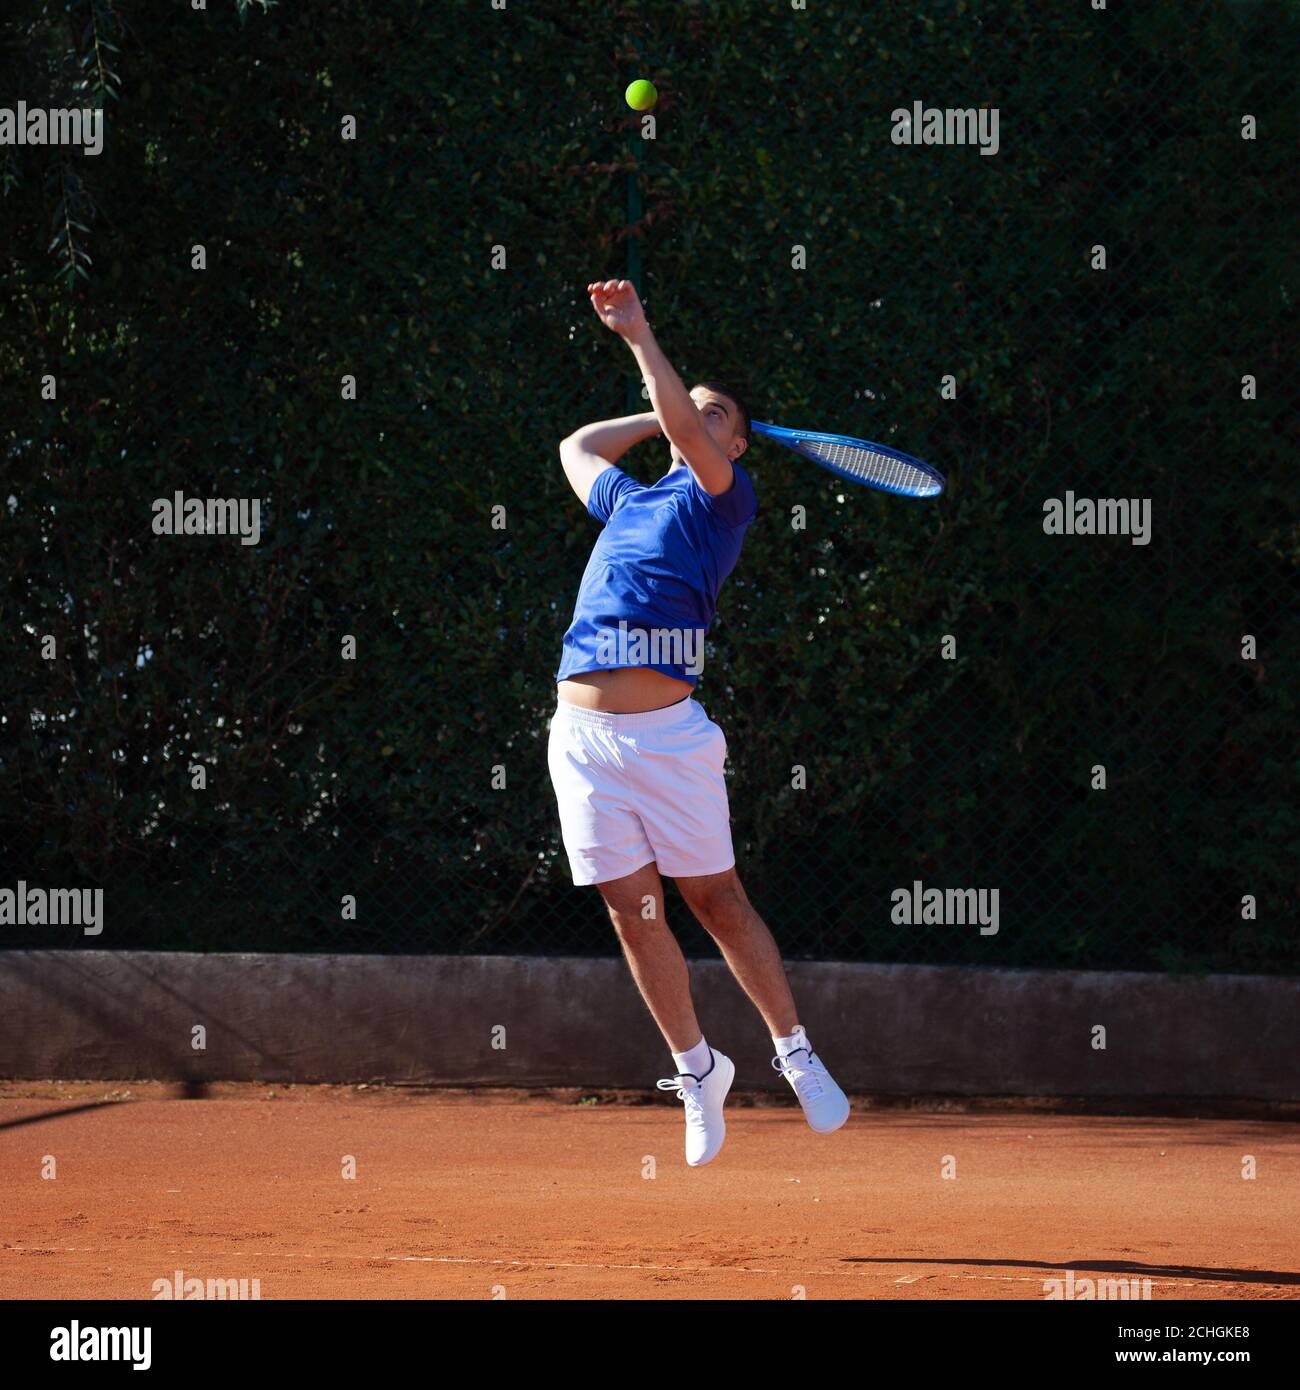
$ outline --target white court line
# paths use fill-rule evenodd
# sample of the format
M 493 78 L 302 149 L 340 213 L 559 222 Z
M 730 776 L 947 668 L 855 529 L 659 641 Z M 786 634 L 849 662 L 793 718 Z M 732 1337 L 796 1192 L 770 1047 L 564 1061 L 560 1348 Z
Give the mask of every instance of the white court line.
M 777 1269 L 730 1265 L 686 1265 L 602 1262 L 563 1262 L 544 1257 L 529 1259 L 371 1254 L 292 1252 L 225 1249 L 215 1252 L 186 1249 L 168 1249 L 166 1255 L 197 1255 L 202 1259 L 219 1260 L 250 1257 L 267 1259 L 352 1260 L 495 1266 L 518 1266 L 528 1269 L 648 1270 L 688 1274 L 717 1274 L 739 1272 L 802 1278 L 813 1276 L 829 1277 L 856 1274 L 886 1278 L 888 1273 L 870 1269 Z M 1291 1286 L 1239 1280 L 1232 1281 L 1195 1279 L 1163 1280 L 1137 1275 L 1124 1276 L 1099 1272 L 1082 1274 L 1076 1270 L 1076 1278 L 1140 1278 L 1158 1288 L 1182 1289 L 1189 1286 L 1234 1287 L 1245 1284 L 1264 1289 L 1283 1289 Z M 958 1279 L 995 1282 L 1022 1282 L 1042 1284 L 1047 1276 L 986 1275 L 952 1271 L 929 1271 L 893 1280 L 896 1285 L 934 1279 Z M 33 1249 L 6 1247 L 0 1253 L 33 1254 L 68 1253 L 123 1254 L 121 1247 L 40 1247 Z

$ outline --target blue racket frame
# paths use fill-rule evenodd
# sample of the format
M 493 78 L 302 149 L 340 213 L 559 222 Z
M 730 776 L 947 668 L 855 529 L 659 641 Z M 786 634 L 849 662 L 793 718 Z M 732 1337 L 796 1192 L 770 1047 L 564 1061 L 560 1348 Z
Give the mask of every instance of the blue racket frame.
M 902 496 L 925 498 L 941 495 L 946 485 L 946 479 L 936 468 L 915 457 L 893 448 L 859 438 L 829 433 L 790 429 L 758 421 L 751 421 L 751 430 L 790 448 L 821 467 L 853 483 Z M 929 480 L 929 486 L 895 486 L 882 482 L 870 481 L 837 466 L 802 446 L 806 440 L 866 449 L 910 466 Z

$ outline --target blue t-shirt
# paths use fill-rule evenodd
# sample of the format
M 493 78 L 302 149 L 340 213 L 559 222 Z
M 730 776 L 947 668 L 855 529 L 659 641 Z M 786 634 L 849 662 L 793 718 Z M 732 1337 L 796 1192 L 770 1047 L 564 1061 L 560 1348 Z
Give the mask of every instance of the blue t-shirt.
M 565 635 L 557 681 L 594 670 L 646 666 L 694 685 L 702 668 L 704 637 L 715 613 L 719 591 L 738 560 L 746 530 L 757 511 L 756 494 L 747 472 L 735 462 L 733 486 L 718 497 L 706 493 L 683 463 L 649 486 L 639 483 L 615 465 L 598 474 L 589 493 L 588 511 L 605 525 L 584 572 L 571 625 Z

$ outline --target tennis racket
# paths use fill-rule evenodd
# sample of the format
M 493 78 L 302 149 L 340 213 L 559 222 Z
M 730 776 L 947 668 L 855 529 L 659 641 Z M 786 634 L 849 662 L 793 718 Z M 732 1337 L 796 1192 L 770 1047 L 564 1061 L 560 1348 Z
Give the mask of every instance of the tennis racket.
M 934 467 L 912 456 L 883 445 L 856 438 L 834 434 L 789 429 L 752 420 L 752 431 L 770 438 L 836 474 L 853 482 L 892 493 L 915 497 L 933 497 L 943 492 L 946 480 Z

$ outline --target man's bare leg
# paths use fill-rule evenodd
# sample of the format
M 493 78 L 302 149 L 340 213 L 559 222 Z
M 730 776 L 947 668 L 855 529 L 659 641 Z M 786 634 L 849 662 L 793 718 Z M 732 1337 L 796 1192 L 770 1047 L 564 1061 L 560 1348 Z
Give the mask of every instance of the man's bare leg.
M 686 1054 L 702 1040 L 702 1033 L 691 1000 L 687 967 L 682 951 L 665 918 L 663 885 L 656 865 L 652 862 L 623 878 L 598 884 L 634 979 L 651 1014 L 673 1053 Z
M 706 876 L 677 878 L 677 886 L 688 906 L 716 942 L 732 973 L 760 1013 L 773 1037 L 780 1038 L 791 1036 L 799 1021 L 780 953 L 771 932 L 749 902 L 734 867 L 721 873 Z
M 750 904 L 733 868 L 721 874 L 677 879 L 679 889 L 693 912 L 717 943 L 731 971 L 762 1016 L 777 1047 L 783 1073 L 796 1094 L 811 1129 L 824 1135 L 845 1125 L 851 1108 L 845 1095 L 811 1047 L 804 1032 L 794 1036 L 799 1025 L 793 999 L 776 944 L 768 928 Z

